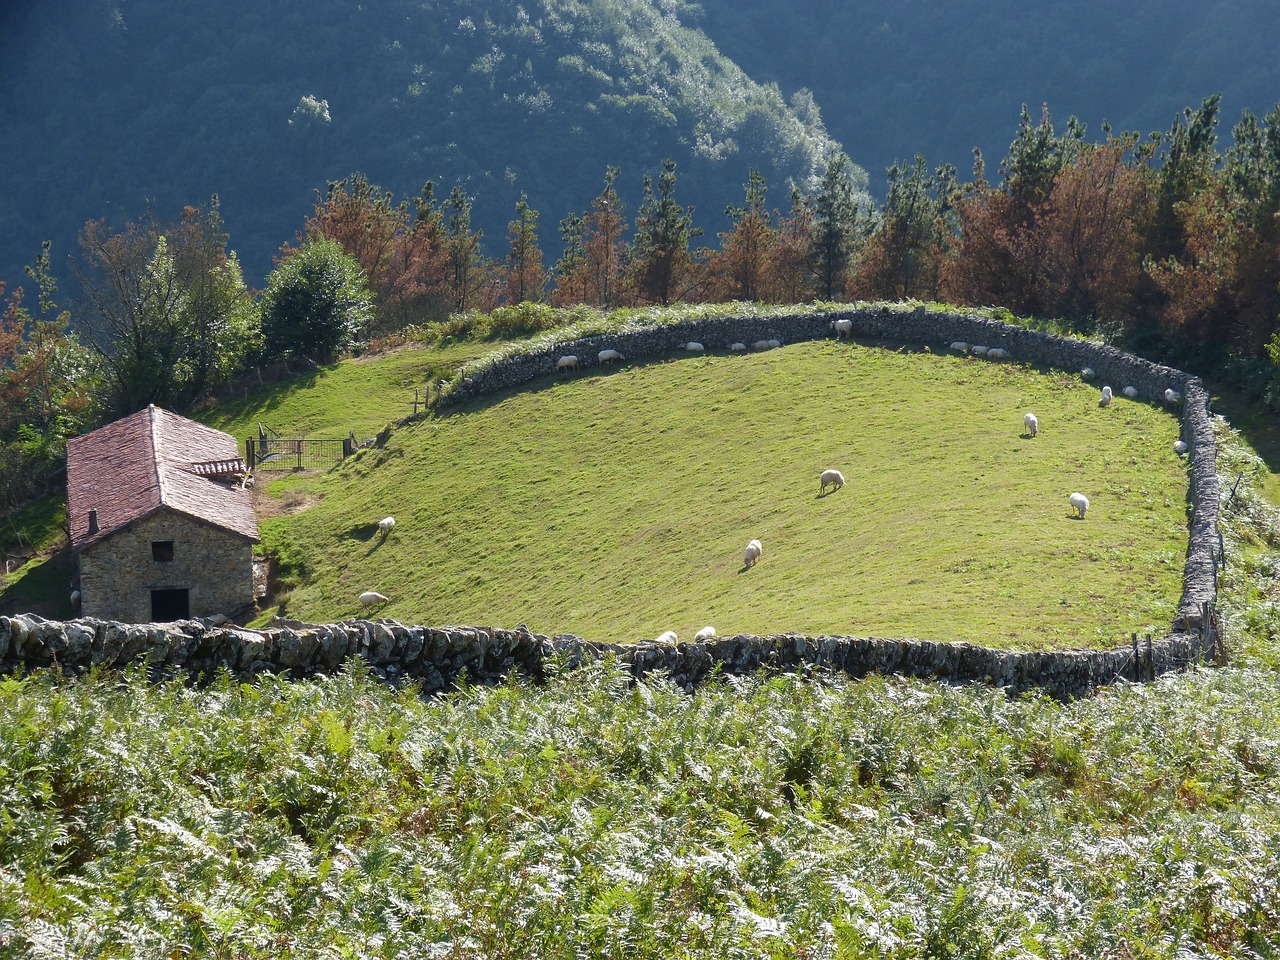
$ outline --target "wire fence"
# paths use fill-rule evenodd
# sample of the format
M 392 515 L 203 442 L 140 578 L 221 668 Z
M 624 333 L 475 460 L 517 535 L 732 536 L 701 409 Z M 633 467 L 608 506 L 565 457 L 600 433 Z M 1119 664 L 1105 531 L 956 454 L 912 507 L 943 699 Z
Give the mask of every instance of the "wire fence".
M 324 468 L 340 461 L 353 452 L 351 439 L 313 439 L 260 436 L 246 439 L 246 464 L 250 470 L 265 471 L 280 471 Z

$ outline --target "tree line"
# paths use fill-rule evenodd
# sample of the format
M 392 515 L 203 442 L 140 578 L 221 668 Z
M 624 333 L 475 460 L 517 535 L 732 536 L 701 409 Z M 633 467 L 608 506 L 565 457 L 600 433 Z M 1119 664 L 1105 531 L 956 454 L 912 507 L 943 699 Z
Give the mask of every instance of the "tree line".
M 644 178 L 640 205 L 630 215 L 617 193 L 619 168 L 606 166 L 601 190 L 588 207 L 559 221 L 560 256 L 547 266 L 537 212 L 522 194 L 507 228 L 504 257 L 489 259 L 471 217 L 473 199 L 458 185 L 441 200 L 429 181 L 418 196 L 398 200 L 357 172 L 317 193 L 312 211 L 258 293 L 247 287 L 214 198 L 168 224 L 151 215 L 117 229 L 95 220 L 85 225 L 73 271 L 84 293 L 75 321 L 57 306 L 47 244 L 28 275 L 36 292 L 34 307 L 21 287 L 0 298 L 0 504 L 8 508 L 55 486 L 67 437 L 152 403 L 184 411 L 254 365 L 297 358 L 328 364 L 361 343 L 412 331 L 427 339 L 467 334 L 469 316 L 524 304 L 583 305 L 606 310 L 639 305 L 739 300 L 769 303 L 908 299 L 1006 307 L 1015 313 L 1050 318 L 1147 354 L 1239 379 L 1280 409 L 1280 104 L 1260 120 L 1246 111 L 1225 154 L 1217 150 L 1218 97 L 1177 117 L 1168 132 L 1143 137 L 1104 130 L 1105 140 L 1091 143 L 1074 117 L 1057 133 L 1046 108 L 1036 120 L 1024 106 L 1017 133 L 993 183 L 979 152 L 968 183 L 949 165 L 930 171 L 922 156 L 889 169 L 887 194 L 878 211 L 859 201 L 852 163 L 837 153 L 810 190 L 791 185 L 784 208 L 770 206 L 766 177 L 750 170 L 741 204 L 728 204 L 718 246 L 697 245 L 692 208 L 679 202 L 675 162 Z

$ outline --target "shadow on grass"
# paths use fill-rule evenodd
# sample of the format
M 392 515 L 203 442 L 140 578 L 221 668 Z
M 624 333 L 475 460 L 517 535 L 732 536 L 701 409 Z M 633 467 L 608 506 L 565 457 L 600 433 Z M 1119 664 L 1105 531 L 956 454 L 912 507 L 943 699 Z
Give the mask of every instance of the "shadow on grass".
M 1223 415 L 1229 423 L 1243 435 L 1253 449 L 1262 459 L 1270 472 L 1275 475 L 1280 475 L 1280 417 L 1266 410 L 1258 401 L 1249 399 L 1238 391 L 1216 384 L 1208 384 L 1212 397 L 1212 410 Z
M 573 374 L 545 374 L 523 384 L 468 399 L 460 404 L 448 406 L 442 411 L 433 408 L 434 415 L 441 418 L 478 412 L 497 405 L 518 394 L 543 392 L 561 384 L 589 377 L 606 377 L 624 375 L 630 370 L 684 360 L 693 361 L 709 356 L 738 356 L 727 349 L 717 350 L 708 349 L 703 353 L 691 353 L 679 350 L 659 356 L 629 359 L 617 364 L 592 364 Z
M 67 545 L 51 555 L 32 561 L 10 574 L 8 583 L 0 594 L 0 615 L 11 615 L 17 613 L 33 613 L 49 619 L 64 620 L 75 616 L 70 600 L 71 580 L 75 572 L 75 561 L 70 549 Z

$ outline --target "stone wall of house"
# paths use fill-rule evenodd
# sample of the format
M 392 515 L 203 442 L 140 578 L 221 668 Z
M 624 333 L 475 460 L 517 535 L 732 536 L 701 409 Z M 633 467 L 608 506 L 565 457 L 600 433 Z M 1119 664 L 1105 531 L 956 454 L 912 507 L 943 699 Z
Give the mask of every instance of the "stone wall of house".
M 190 615 L 199 617 L 233 613 L 253 602 L 252 543 L 229 532 L 165 508 L 88 547 L 79 555 L 79 588 L 81 592 L 81 612 L 86 616 L 129 622 L 145 622 L 152 619 L 151 593 L 153 589 L 189 589 Z M 173 559 L 167 562 L 153 559 L 152 544 L 156 541 L 173 541 Z
M 567 635 L 552 637 L 489 627 L 424 627 L 383 620 L 314 625 L 287 620 L 265 631 L 213 625 L 206 621 L 180 621 L 169 624 L 128 624 L 88 619 L 66 622 L 43 621 L 31 615 L 0 617 L 0 673 L 55 667 L 73 675 L 95 666 L 118 667 L 141 661 L 157 676 L 184 671 L 198 678 L 223 670 L 245 679 L 267 671 L 301 678 L 331 673 L 358 658 L 388 682 L 418 681 L 426 692 L 445 691 L 462 680 L 483 685 L 501 682 L 515 672 L 540 681 L 553 663 L 557 669 L 572 669 L 587 661 L 614 657 L 633 677 L 662 676 L 689 692 L 717 674 L 743 675 L 761 671 L 829 671 L 859 677 L 871 674 L 899 674 L 959 684 L 988 683 L 1013 693 L 1037 689 L 1059 698 L 1079 697 L 1102 685 L 1123 681 L 1144 681 L 1172 671 L 1184 671 L 1221 652 L 1212 616 L 1196 627 L 1109 651 L 1018 652 L 914 640 L 834 636 L 738 635 L 691 643 L 602 644 Z

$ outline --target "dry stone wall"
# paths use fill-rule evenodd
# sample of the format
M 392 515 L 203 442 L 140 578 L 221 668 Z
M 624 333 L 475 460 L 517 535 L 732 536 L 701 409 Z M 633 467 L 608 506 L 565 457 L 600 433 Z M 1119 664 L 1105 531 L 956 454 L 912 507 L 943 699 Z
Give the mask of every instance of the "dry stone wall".
M 332 673 L 358 658 L 388 682 L 418 681 L 427 693 L 449 689 L 463 680 L 483 684 L 501 683 L 514 672 L 540 681 L 552 664 L 569 669 L 588 661 L 614 657 L 633 677 L 662 676 L 689 692 L 711 677 L 770 671 L 824 670 L 859 677 L 871 674 L 899 674 L 959 684 L 989 683 L 1013 693 L 1039 689 L 1061 699 L 1082 696 L 1098 686 L 1123 680 L 1144 681 L 1168 672 L 1188 669 L 1215 653 L 1212 631 L 1178 631 L 1156 642 L 1114 651 L 1019 652 L 990 650 L 979 646 L 877 638 L 736 635 L 689 643 L 596 644 L 568 635 L 552 637 L 489 627 L 422 627 L 385 620 L 313 625 L 288 620 L 266 630 L 250 630 L 194 620 L 162 624 L 126 624 L 88 619 L 66 622 L 44 621 L 30 615 L 0 618 L 0 673 L 54 667 L 74 676 L 95 667 L 116 668 L 141 662 L 157 675 L 185 672 L 198 678 L 224 670 L 245 680 L 266 671 L 301 678 Z
M 414 680 L 433 693 L 461 682 L 497 683 L 515 672 L 540 680 L 552 663 L 567 667 L 603 657 L 614 657 L 636 678 L 657 674 L 688 690 L 717 674 L 741 675 L 761 670 L 828 670 L 858 676 L 893 673 L 957 683 L 990 683 L 1014 693 L 1037 688 L 1062 699 L 1084 695 L 1098 686 L 1122 680 L 1139 681 L 1189 668 L 1221 652 L 1212 610 L 1216 597 L 1219 492 L 1214 439 L 1207 392 L 1196 378 L 1105 346 L 1036 332 L 970 314 L 870 308 L 798 316 L 719 318 L 590 337 L 558 344 L 528 355 L 508 358 L 472 375 L 441 400 L 446 405 L 520 386 L 554 371 L 559 356 L 576 353 L 583 367 L 595 366 L 597 351 L 612 347 L 630 359 L 665 355 L 692 339 L 714 349 L 769 339 L 792 343 L 829 337 L 831 320 L 852 319 L 856 338 L 925 344 L 937 350 L 956 340 L 1007 349 L 1011 361 L 1075 371 L 1091 366 L 1099 383 L 1136 387 L 1141 396 L 1160 403 L 1168 387 L 1182 395 L 1182 434 L 1190 449 L 1189 545 L 1179 610 L 1167 636 L 1115 650 L 1040 652 L 1001 651 L 968 644 L 946 644 L 907 639 L 738 635 L 691 643 L 615 645 L 494 628 L 409 626 L 386 620 L 317 625 L 284 620 L 267 630 L 250 630 L 195 620 L 163 624 L 130 624 L 91 619 L 52 623 L 33 616 L 0 617 L 0 673 L 54 666 L 70 673 L 142 662 L 158 673 L 185 671 L 200 677 L 223 669 L 243 678 L 270 671 L 300 677 L 333 672 L 357 657 L 390 682 Z

